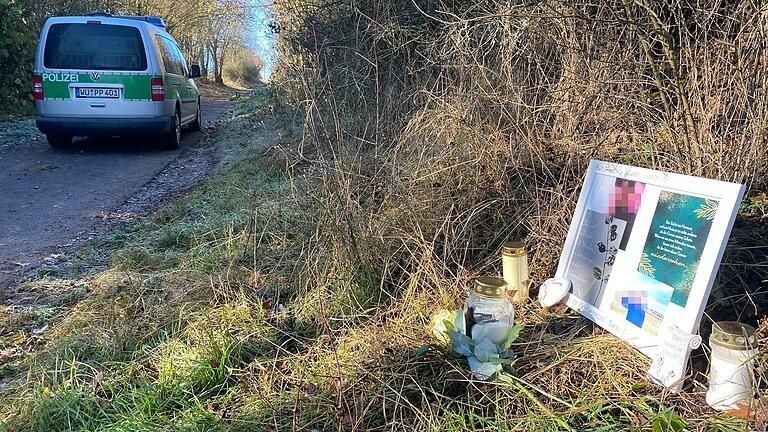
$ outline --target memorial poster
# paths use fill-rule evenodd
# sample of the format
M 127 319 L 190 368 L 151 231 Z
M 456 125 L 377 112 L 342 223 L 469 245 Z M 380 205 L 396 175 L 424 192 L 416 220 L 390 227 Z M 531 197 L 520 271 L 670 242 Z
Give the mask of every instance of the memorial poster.
M 556 277 L 570 280 L 572 288 L 565 300 L 566 304 L 633 345 L 655 361 L 651 377 L 668 387 L 678 388 L 685 368 L 670 361 L 664 366 L 663 356 L 669 356 L 672 334 L 679 335 L 673 340 L 684 340 L 679 334 L 689 334 L 695 339 L 703 311 L 744 190 L 742 185 L 597 161 L 592 161 L 589 168 L 560 261 Z M 692 344 L 685 344 L 673 362 L 687 361 Z

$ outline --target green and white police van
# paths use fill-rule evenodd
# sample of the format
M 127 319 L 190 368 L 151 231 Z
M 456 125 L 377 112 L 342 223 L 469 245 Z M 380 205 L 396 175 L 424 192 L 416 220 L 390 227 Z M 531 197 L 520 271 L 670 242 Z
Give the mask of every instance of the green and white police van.
M 142 136 L 157 135 L 164 146 L 174 148 L 179 146 L 183 126 L 198 131 L 201 126 L 200 94 L 193 79 L 200 76 L 200 66 L 194 65 L 189 68 L 177 43 L 165 29 L 164 21 L 157 17 L 131 16 L 113 16 L 102 12 L 86 16 L 49 18 L 42 29 L 36 56 L 33 83 L 37 125 L 52 147 L 68 146 L 74 136 Z

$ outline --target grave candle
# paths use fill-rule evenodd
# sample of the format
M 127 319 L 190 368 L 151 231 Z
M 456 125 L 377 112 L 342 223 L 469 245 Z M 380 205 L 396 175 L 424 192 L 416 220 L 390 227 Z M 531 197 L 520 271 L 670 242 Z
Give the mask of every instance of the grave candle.
M 507 294 L 510 300 L 516 303 L 523 303 L 527 300 L 529 295 L 528 288 L 528 282 L 529 276 L 527 250 L 525 244 L 521 241 L 511 241 L 504 243 L 502 250 L 502 269 L 503 277 L 507 284 Z
M 757 354 L 757 350 L 753 348 L 755 340 L 754 335 L 755 329 L 748 325 L 736 322 L 725 321 L 714 323 L 709 341 L 712 353 L 710 368 L 710 383 L 706 398 L 708 404 L 718 410 L 735 409 L 738 402 L 749 403 L 753 396 L 753 359 Z
M 464 306 L 467 335 L 478 342 L 484 339 L 490 339 L 495 345 L 502 345 L 506 339 L 512 327 L 514 319 L 514 306 L 508 299 L 506 295 L 506 284 L 504 280 L 496 277 L 477 277 Z

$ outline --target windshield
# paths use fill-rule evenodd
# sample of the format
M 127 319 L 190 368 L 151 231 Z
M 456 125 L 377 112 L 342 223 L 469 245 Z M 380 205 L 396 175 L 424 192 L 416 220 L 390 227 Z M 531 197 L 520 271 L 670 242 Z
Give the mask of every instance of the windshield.
M 45 68 L 60 69 L 118 70 L 123 71 L 144 71 L 147 67 L 147 60 L 140 32 L 137 28 L 128 26 L 97 24 L 65 23 L 67 24 L 52 24 L 49 30 L 44 52 L 44 64 Z

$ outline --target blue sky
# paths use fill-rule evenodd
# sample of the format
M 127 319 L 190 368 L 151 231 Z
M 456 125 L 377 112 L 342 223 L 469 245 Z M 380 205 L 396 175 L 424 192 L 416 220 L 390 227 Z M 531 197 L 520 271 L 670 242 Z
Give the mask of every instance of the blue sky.
M 268 25 L 272 19 L 270 7 L 272 0 L 254 0 L 252 28 L 252 47 L 264 61 L 265 65 L 262 71 L 262 78 L 266 80 L 269 79 L 272 68 L 276 60 L 274 49 L 274 39 L 269 29 Z

